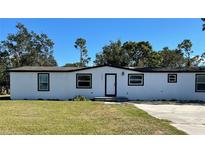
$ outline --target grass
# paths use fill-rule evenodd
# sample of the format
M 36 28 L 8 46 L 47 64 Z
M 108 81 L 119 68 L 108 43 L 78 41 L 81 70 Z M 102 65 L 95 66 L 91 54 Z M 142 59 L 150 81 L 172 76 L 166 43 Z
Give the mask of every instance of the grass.
M 106 105 L 102 103 L 90 102 L 49 101 L 30 101 L 26 100 L 22 101 L 18 101 L 2 100 L 0 103 L 0 134 L 67 134 L 103 134 L 101 135 L 110 134 L 154 134 L 186 134 L 185 132 L 178 130 L 174 127 L 170 125 L 167 121 L 158 119 L 151 116 L 145 112 L 131 105 L 126 104 L 118 105 Z

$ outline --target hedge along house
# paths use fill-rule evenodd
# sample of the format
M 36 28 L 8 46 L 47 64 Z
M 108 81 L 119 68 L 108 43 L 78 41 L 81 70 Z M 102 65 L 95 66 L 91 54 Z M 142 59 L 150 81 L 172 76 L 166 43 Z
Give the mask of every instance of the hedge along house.
M 79 95 L 92 99 L 96 97 L 125 97 L 131 100 L 163 100 L 161 99 L 169 100 L 173 99 L 178 100 L 198 100 L 205 101 L 205 71 L 199 68 L 181 69 L 174 69 L 144 68 L 129 68 L 109 66 L 96 66 L 92 67 L 83 68 L 71 67 L 23 67 L 15 68 L 10 70 L 10 83 L 11 99 L 15 100 L 20 99 L 57 99 L 64 100 L 71 99 Z

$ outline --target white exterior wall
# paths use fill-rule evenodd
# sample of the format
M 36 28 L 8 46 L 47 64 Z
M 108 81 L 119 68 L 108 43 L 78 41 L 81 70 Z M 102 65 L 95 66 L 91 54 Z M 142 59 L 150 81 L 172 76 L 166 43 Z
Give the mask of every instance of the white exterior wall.
M 205 101 L 205 93 L 201 92 L 195 92 L 195 73 L 177 73 L 177 83 L 168 83 L 168 73 L 144 73 L 144 86 L 128 86 L 128 73 L 142 73 L 138 72 L 122 69 L 106 66 L 96 68 L 78 71 L 72 72 L 50 72 L 50 91 L 38 91 L 38 84 L 37 74 L 42 72 L 11 72 L 10 77 L 11 99 L 63 99 L 71 99 L 77 95 L 81 95 L 90 98 L 105 96 L 105 73 L 117 73 L 117 96 L 122 96 L 126 97 L 131 100 L 137 100 L 135 99 L 144 100 L 170 99 L 185 100 L 201 100 Z M 92 89 L 76 89 L 76 73 L 92 73 Z M 121 73 L 124 72 L 124 75 Z

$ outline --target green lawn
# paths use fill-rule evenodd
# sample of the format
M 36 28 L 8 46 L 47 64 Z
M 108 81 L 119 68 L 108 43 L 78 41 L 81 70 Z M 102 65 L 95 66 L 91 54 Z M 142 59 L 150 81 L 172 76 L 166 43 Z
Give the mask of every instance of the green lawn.
M 0 103 L 0 134 L 186 134 L 172 126 L 165 120 L 160 120 L 149 115 L 145 112 L 131 105 L 124 104 L 122 105 L 106 105 L 102 103 L 90 102 L 82 102 L 60 101 L 18 101 L 2 100 Z

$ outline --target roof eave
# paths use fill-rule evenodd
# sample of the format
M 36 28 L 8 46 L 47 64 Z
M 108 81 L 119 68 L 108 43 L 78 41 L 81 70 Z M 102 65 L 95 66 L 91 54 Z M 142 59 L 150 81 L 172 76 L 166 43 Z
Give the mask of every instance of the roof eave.
M 205 73 L 205 70 L 198 70 L 194 71 L 184 70 L 179 71 L 181 70 L 176 71 L 178 70 L 170 71 L 160 71 L 154 70 L 156 71 L 152 70 L 142 70 L 127 68 L 119 66 L 105 65 L 98 65 L 100 66 L 96 66 L 81 68 L 79 68 L 71 70 L 25 70 L 11 69 L 7 71 L 10 72 L 74 72 L 79 71 L 92 69 L 102 67 L 107 67 L 105 66 L 116 68 L 132 71 L 136 72 L 147 73 Z

